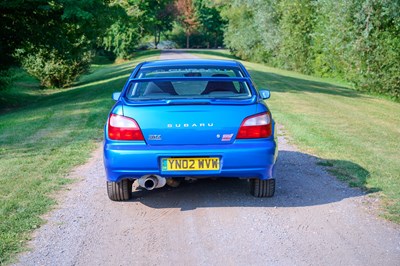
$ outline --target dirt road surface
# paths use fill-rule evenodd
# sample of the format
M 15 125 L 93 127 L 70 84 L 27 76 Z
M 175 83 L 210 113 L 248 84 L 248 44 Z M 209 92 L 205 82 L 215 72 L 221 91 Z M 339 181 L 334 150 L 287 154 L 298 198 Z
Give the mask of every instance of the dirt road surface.
M 255 198 L 249 195 L 247 182 L 242 180 L 205 180 L 182 185 L 177 188 L 166 187 L 152 191 L 133 190 L 134 199 L 128 202 L 113 202 L 107 199 L 101 147 L 94 152 L 92 160 L 71 172 L 71 177 L 79 180 L 66 191 L 61 193 L 59 206 L 46 216 L 47 223 L 35 232 L 33 239 L 29 244 L 31 251 L 20 255 L 18 265 L 400 265 L 400 227 L 385 221 L 368 211 L 368 196 L 337 181 L 322 168 L 316 165 L 318 158 L 303 153 L 287 143 L 284 137 L 279 137 L 280 151 L 276 174 L 278 185 L 275 197 L 266 199 Z M 189 56 L 183 53 L 163 53 L 163 58 Z

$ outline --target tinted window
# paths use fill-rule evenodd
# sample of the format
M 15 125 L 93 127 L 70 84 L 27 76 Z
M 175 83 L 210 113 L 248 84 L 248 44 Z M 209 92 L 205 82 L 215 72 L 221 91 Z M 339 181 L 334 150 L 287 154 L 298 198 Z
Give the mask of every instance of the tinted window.
M 136 82 L 134 81 L 129 84 L 129 88 L 126 97 L 131 100 L 152 99 L 190 98 L 230 98 L 234 99 L 247 98 L 251 97 L 250 91 L 246 82 L 240 81 L 232 81 L 212 80 L 212 78 L 209 80 L 189 80 L 191 79 L 175 81 L 156 81 Z
M 239 67 L 199 66 L 166 66 L 164 67 L 142 67 L 139 71 L 136 76 L 137 81 L 132 81 L 129 85 L 126 97 L 132 100 L 160 99 L 183 98 L 227 98 L 238 99 L 251 97 L 251 92 L 247 83 L 242 80 L 232 80 L 232 78 L 242 78 L 243 74 Z M 146 81 L 140 82 L 140 79 L 147 79 Z
M 218 76 L 235 77 L 243 77 L 243 73 L 241 72 L 239 68 L 235 68 L 215 67 L 216 66 L 208 67 L 201 66 L 195 67 L 183 66 L 181 67 L 173 67 L 151 68 L 142 68 L 136 76 L 136 78 L 141 78 L 164 77 L 214 77 Z

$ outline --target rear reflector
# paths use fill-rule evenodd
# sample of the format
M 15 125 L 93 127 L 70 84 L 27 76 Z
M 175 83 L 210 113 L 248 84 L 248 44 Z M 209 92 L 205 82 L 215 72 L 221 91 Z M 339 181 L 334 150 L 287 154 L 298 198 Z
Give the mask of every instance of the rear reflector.
M 108 137 L 113 140 L 144 140 L 144 139 L 143 135 L 139 126 L 135 120 L 124 116 L 113 114 L 111 114 L 109 118 L 108 125 Z
M 265 112 L 267 113 L 263 113 L 248 117 L 243 121 L 241 125 L 238 133 L 236 138 L 239 139 L 249 139 L 262 138 L 266 138 L 270 137 L 272 133 L 271 126 L 271 121 L 270 112 Z

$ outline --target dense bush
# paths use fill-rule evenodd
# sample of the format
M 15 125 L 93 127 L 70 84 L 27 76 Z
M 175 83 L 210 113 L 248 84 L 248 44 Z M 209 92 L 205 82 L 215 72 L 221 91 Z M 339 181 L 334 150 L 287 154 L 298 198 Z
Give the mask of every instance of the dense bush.
M 105 50 L 111 52 L 118 58 L 124 58 L 124 59 L 128 58 L 132 55 L 140 41 L 140 37 L 138 28 L 128 24 L 131 22 L 124 22 L 118 21 L 112 25 L 107 31 L 101 43 Z
M 277 64 L 282 67 L 300 72 L 309 74 L 313 72 L 310 66 L 313 60 L 313 56 L 311 48 L 312 44 L 313 20 L 314 12 L 312 2 L 311 0 L 282 0 L 278 6 L 281 15 L 279 24 L 279 28 L 281 39 L 277 54 L 278 57 Z
M 310 67 L 317 76 L 321 76 L 345 78 L 346 74 L 350 74 L 347 72 L 354 67 L 348 64 L 354 59 L 350 60 L 349 59 L 352 55 L 352 46 L 343 44 L 349 44 L 354 37 L 352 18 L 352 9 L 354 9 L 354 4 L 350 1 L 319 0 L 315 5 L 315 21 L 313 33 L 313 43 L 311 48 L 314 59 Z
M 356 55 L 353 61 L 357 63 L 356 67 L 357 71 L 353 74 L 352 81 L 356 84 L 358 89 L 381 94 L 385 94 L 400 100 L 400 1 L 380 0 L 361 1 L 359 9 L 355 12 L 354 27 L 355 36 L 357 36 L 353 42 L 353 54 Z
M 39 49 L 32 53 L 24 53 L 20 52 L 18 56 L 19 57 L 23 67 L 27 70 L 28 73 L 40 80 L 42 86 L 59 88 L 66 87 L 72 84 L 80 74 L 84 73 L 89 69 L 92 57 L 92 53 L 90 52 L 81 53 L 74 57 L 69 57 L 56 51 L 56 50 Z

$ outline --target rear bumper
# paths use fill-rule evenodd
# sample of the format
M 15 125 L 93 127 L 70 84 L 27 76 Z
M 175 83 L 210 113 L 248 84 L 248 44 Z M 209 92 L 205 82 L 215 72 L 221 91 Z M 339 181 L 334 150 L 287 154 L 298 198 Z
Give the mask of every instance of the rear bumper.
M 277 146 L 275 141 L 270 139 L 264 139 L 260 140 L 236 140 L 233 144 L 219 145 L 193 145 L 171 146 L 153 146 L 147 145 L 143 142 L 126 142 L 105 140 L 104 147 L 104 164 L 108 181 L 116 182 L 126 178 L 136 179 L 146 175 L 155 174 L 166 178 L 181 177 L 225 177 L 269 179 L 273 177 L 273 172 L 275 163 L 277 156 Z M 160 166 L 161 162 L 161 158 L 170 157 L 203 157 L 211 156 L 220 158 L 220 170 L 216 171 L 178 171 L 170 172 L 162 171 Z

